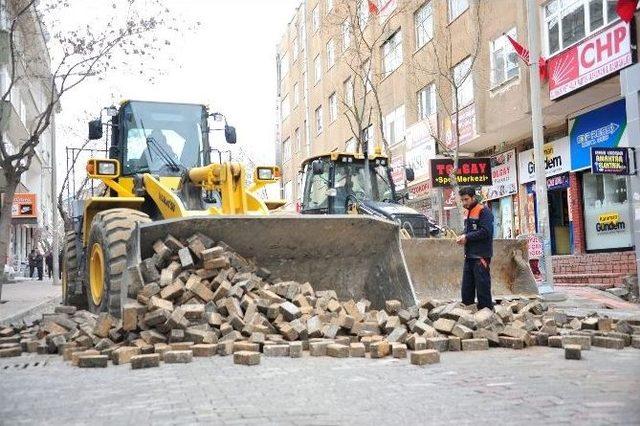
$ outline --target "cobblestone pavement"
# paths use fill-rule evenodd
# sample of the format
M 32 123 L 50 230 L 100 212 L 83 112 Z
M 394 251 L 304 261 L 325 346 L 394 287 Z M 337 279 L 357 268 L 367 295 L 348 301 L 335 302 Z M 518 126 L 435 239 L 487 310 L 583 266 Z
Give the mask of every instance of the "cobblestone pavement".
M 251 367 L 233 365 L 231 356 L 197 359 L 189 365 L 163 365 L 159 368 L 132 371 L 128 365 L 92 370 L 71 367 L 56 356 L 28 356 L 0 360 L 0 424 L 191 424 L 195 423 L 250 424 L 434 424 L 638 424 L 640 420 L 640 351 L 628 348 L 622 351 L 595 348 L 584 352 L 582 361 L 563 360 L 563 350 L 535 347 L 520 351 L 501 349 L 469 353 L 443 353 L 440 364 L 423 367 L 411 366 L 407 360 L 336 359 L 308 357 L 302 359 L 262 358 L 262 365 Z

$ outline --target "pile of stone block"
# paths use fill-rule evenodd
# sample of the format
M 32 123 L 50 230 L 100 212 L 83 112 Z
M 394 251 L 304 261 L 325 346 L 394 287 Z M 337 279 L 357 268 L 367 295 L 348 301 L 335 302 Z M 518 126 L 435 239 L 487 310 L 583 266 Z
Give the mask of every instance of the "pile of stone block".
M 547 310 L 539 300 L 522 299 L 504 300 L 493 311 L 446 301 L 425 300 L 416 306 L 403 306 L 397 300 L 389 300 L 377 310 L 366 299 L 340 301 L 334 291 L 315 291 L 311 284 L 277 279 L 267 270 L 242 257 L 222 242 L 215 242 L 198 233 L 183 242 L 169 235 L 153 244 L 153 255 L 127 271 L 131 278 L 130 296 L 136 296 L 123 305 L 122 318 L 118 319 L 106 313 L 96 314 L 62 305 L 36 323 L 0 328 L 0 357 L 19 356 L 23 352 L 61 355 L 72 364 L 81 367 L 105 367 L 109 364 L 130 364 L 133 369 L 155 367 L 163 363 L 189 363 L 196 357 L 233 355 L 235 364 L 258 365 L 261 357 L 302 357 L 306 350 L 310 356 L 386 358 L 410 359 L 411 364 L 422 365 L 439 362 L 439 353 L 446 351 L 475 351 L 498 347 L 520 349 L 535 345 L 567 348 L 568 357 L 579 358 L 579 352 L 595 345 L 618 350 L 630 345 L 640 349 L 640 325 L 598 317 L 571 318 L 562 313 Z

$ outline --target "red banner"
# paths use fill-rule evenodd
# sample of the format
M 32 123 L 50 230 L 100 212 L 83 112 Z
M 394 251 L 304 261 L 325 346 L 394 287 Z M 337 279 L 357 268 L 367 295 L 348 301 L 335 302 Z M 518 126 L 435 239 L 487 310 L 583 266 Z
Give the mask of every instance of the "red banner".
M 550 99 L 556 99 L 616 72 L 632 63 L 632 56 L 629 24 L 619 21 L 619 22 L 593 35 L 587 39 L 548 60 Z

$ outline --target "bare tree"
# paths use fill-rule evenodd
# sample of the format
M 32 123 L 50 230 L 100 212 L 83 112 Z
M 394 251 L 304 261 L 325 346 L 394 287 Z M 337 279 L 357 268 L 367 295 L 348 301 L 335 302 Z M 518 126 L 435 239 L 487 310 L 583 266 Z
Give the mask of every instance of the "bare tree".
M 98 27 L 81 23 L 75 28 L 56 28 L 56 22 L 47 22 L 50 33 L 46 33 L 43 21 L 52 16 L 60 16 L 73 7 L 72 1 L 61 2 L 54 0 L 11 0 L 6 2 L 8 28 L 6 32 L 9 79 L 0 97 L 0 128 L 5 128 L 10 112 L 11 95 L 23 82 L 39 81 L 46 90 L 41 109 L 26 119 L 27 137 L 17 141 L 5 140 L 4 133 L 0 132 L 0 167 L 6 182 L 2 207 L 0 211 L 0 268 L 4 278 L 4 267 L 7 263 L 10 234 L 12 200 L 22 176 L 30 167 L 45 133 L 53 131 L 50 127 L 61 101 L 68 92 L 76 88 L 92 77 L 98 77 L 117 67 L 124 55 L 131 54 L 138 58 L 152 52 L 154 47 L 145 36 L 160 28 L 171 28 L 170 24 L 156 12 L 161 5 L 159 0 L 139 0 L 113 1 L 112 8 L 120 13 L 118 17 L 111 20 L 107 19 Z M 49 51 L 59 58 L 51 65 L 47 48 L 38 48 L 33 40 L 43 43 L 48 39 Z M 151 17 L 142 12 L 152 12 Z
M 436 127 L 428 120 L 430 136 L 435 140 L 441 154 L 453 160 L 453 167 L 450 176 L 450 185 L 456 194 L 459 188 L 457 180 L 462 132 L 460 120 L 465 108 L 474 106 L 469 103 L 461 104 L 461 96 L 471 84 L 473 90 L 480 86 L 478 76 L 483 72 L 479 68 L 479 59 L 482 49 L 481 5 L 479 0 L 471 0 L 469 9 L 456 28 L 464 27 L 464 31 L 452 32 L 452 25 L 439 25 L 434 21 L 433 41 L 426 44 L 424 54 L 415 55 L 410 68 L 414 78 L 422 85 L 433 83 L 437 101 L 437 114 L 440 119 L 436 121 Z M 458 202 L 458 209 L 463 210 Z
M 400 4 L 392 12 L 382 18 L 369 9 L 368 1 L 364 0 L 341 2 L 328 17 L 329 30 L 335 33 L 337 28 L 344 42 L 348 40 L 348 45 L 343 47 L 343 52 L 341 60 L 349 69 L 349 78 L 346 85 L 343 89 L 340 101 L 351 132 L 356 143 L 356 151 L 362 151 L 364 144 L 370 140 L 373 126 L 377 126 L 382 140 L 382 145 L 387 155 L 392 156 L 384 126 L 383 114 L 380 97 L 381 83 L 385 74 L 376 72 L 376 64 L 380 62 L 382 45 L 390 35 L 391 26 L 395 19 L 403 10 Z

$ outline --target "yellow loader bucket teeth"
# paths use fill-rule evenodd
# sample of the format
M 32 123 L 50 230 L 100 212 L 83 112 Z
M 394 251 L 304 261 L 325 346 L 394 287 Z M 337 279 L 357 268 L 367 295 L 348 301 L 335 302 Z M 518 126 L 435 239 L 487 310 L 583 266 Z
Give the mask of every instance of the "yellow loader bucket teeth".
M 129 253 L 129 264 L 133 265 L 153 254 L 152 244 L 159 239 L 163 239 L 169 234 L 183 241 L 198 231 L 216 241 L 223 241 L 244 257 L 254 260 L 257 265 L 271 271 L 272 277 L 301 282 L 310 282 L 316 290 L 335 290 L 340 300 L 367 298 L 375 308 L 383 308 L 385 300 L 396 299 L 401 301 L 404 306 L 413 306 L 417 302 L 400 243 L 399 227 L 395 223 L 373 217 L 344 215 L 335 216 L 315 215 L 300 216 L 230 216 L 179 218 L 142 224 L 133 232 Z
M 454 240 L 446 239 L 402 239 L 402 248 L 409 269 L 416 294 L 419 299 L 425 298 L 446 299 L 459 299 L 464 258 L 463 248 L 457 245 Z M 538 291 L 535 280 L 528 263 L 526 241 L 512 240 L 494 240 L 494 256 L 491 261 L 492 293 L 494 297 L 513 294 L 530 295 L 537 295 Z

